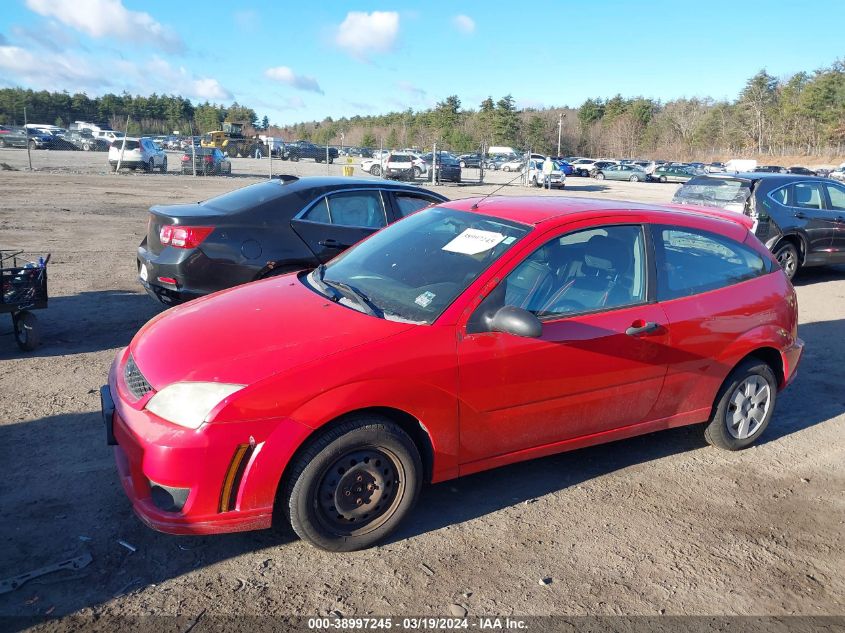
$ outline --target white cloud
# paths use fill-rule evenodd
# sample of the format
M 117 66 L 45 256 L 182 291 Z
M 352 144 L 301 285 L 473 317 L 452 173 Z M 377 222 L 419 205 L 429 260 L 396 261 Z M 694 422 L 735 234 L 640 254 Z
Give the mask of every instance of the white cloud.
M 366 60 L 370 53 L 381 53 L 391 51 L 398 35 L 400 18 L 398 12 L 387 12 L 375 11 L 371 13 L 353 11 L 348 13 L 345 19 L 338 27 L 335 38 L 336 44 L 357 59 Z
M 298 75 L 290 68 L 285 65 L 266 69 L 264 74 L 267 78 L 284 83 L 301 90 L 315 92 L 323 95 L 323 91 L 315 78 L 304 75 Z
M 410 95 L 413 100 L 418 101 L 423 101 L 428 93 L 423 89 L 418 87 L 407 81 L 400 81 L 395 85 L 402 91 Z
M 220 101 L 232 99 L 232 93 L 223 87 L 218 80 L 211 78 L 198 78 L 190 81 L 189 87 L 187 93 L 195 96 L 200 99 L 204 99 L 214 101 Z
M 15 80 L 19 81 L 29 88 L 58 91 L 67 90 L 74 92 L 84 90 L 98 90 L 110 85 L 109 79 L 99 68 L 84 59 L 70 53 L 61 53 L 41 52 L 37 55 L 23 48 L 15 46 L 0 46 L 0 74 L 5 75 L 9 85 Z
M 29 9 L 43 16 L 51 17 L 68 26 L 97 39 L 108 37 L 117 38 L 132 38 L 132 43 L 144 43 L 145 39 L 151 44 L 159 46 L 169 52 L 180 52 L 185 47 L 178 34 L 170 28 L 158 22 L 148 13 L 128 10 L 123 5 L 121 0 L 26 0 L 26 4 Z
M 474 34 L 476 27 L 475 21 L 470 17 L 463 14 L 458 14 L 452 20 L 453 26 L 459 31 L 465 34 Z

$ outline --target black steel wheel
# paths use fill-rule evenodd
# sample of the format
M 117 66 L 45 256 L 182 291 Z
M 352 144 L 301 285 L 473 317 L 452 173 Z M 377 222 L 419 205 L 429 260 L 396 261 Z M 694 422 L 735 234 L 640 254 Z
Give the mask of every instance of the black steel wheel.
M 332 551 L 353 551 L 371 546 L 393 531 L 412 508 L 418 495 L 422 479 L 422 465 L 418 449 L 407 433 L 391 421 L 375 416 L 357 416 L 321 434 L 292 462 L 284 497 L 277 500 L 277 509 L 286 508 L 289 524 L 301 538 L 320 548 Z
M 15 339 L 21 350 L 28 351 L 32 351 L 40 344 L 40 335 L 37 317 L 32 313 L 28 311 L 21 311 L 12 315 Z

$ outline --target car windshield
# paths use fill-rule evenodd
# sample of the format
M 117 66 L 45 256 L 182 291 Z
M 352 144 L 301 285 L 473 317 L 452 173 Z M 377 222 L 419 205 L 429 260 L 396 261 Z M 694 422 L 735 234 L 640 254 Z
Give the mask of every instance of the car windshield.
M 728 178 L 698 177 L 690 180 L 676 192 L 673 201 L 679 203 L 718 207 L 741 212 L 745 210 L 747 201 L 751 196 L 751 182 L 747 180 Z
M 386 319 L 421 324 L 431 324 L 478 276 L 498 259 L 531 229 L 527 226 L 483 215 L 439 207 L 434 207 L 415 214 L 379 232 L 308 275 L 307 282 L 316 291 L 345 305 Z

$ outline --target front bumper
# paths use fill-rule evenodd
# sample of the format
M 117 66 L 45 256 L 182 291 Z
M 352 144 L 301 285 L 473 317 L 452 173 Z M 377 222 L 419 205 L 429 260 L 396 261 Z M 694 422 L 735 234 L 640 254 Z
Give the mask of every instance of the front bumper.
M 103 421 L 115 440 L 114 451 L 119 478 L 136 514 L 149 527 L 169 534 L 209 534 L 270 528 L 272 521 L 273 507 L 284 466 L 310 432 L 308 427 L 286 418 L 206 425 L 197 430 L 183 428 L 159 418 L 144 408 L 152 392 L 135 403 L 122 381 L 122 371 L 129 350 L 119 351 L 110 371 L 108 385 L 103 387 Z M 161 498 L 154 495 L 153 488 L 187 491 L 180 511 L 163 509 Z

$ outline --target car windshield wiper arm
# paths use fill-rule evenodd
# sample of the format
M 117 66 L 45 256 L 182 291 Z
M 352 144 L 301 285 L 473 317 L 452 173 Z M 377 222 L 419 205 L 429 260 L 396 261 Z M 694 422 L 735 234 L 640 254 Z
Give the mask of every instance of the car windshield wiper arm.
M 343 293 L 346 297 L 352 299 L 362 307 L 366 313 L 379 318 L 384 318 L 384 312 L 365 295 L 365 294 L 355 287 L 346 283 L 333 280 L 322 279 L 323 284 L 327 284 Z
M 330 294 L 329 299 L 336 303 L 343 297 L 336 287 L 327 283 L 324 277 L 326 265 L 321 263 L 314 271 L 314 279 L 316 280 L 323 290 Z

